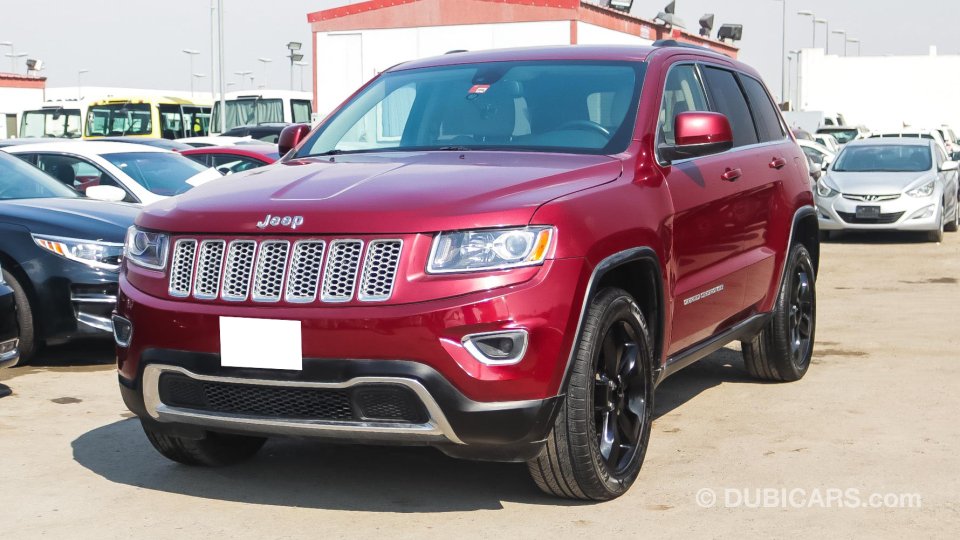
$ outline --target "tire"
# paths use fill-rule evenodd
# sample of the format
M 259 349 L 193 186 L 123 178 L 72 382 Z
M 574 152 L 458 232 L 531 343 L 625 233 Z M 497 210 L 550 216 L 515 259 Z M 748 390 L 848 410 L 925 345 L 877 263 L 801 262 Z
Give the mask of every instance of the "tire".
M 957 232 L 960 227 L 960 203 L 955 205 L 955 206 L 953 219 L 944 226 L 944 230 L 947 232 Z
M 565 498 L 591 500 L 610 500 L 624 494 L 637 478 L 644 459 L 652 424 L 653 396 L 652 345 L 646 320 L 632 297 L 622 289 L 609 288 L 601 291 L 591 303 L 576 349 L 563 403 L 541 454 L 528 462 L 529 471 L 538 487 L 547 494 Z
M 188 439 L 164 434 L 151 428 L 145 424 L 142 424 L 146 436 L 155 449 L 166 458 L 182 464 L 194 466 L 222 466 L 234 464 L 250 458 L 258 452 L 265 442 L 265 438 L 207 432 L 203 439 Z
M 815 278 L 812 261 L 808 251 L 801 243 L 791 247 L 784 276 L 770 322 L 751 341 L 741 341 L 742 353 L 747 371 L 754 377 L 762 380 L 787 382 L 801 379 L 808 370 L 812 356 L 816 325 L 816 301 Z
M 39 346 L 33 313 L 29 298 L 20 282 L 9 271 L 3 270 L 3 278 L 13 290 L 17 312 L 17 320 L 19 328 L 19 340 L 20 358 L 18 365 L 26 365 L 34 358 Z
M 927 240 L 931 242 L 939 243 L 943 241 L 944 234 L 944 230 L 943 217 L 945 210 L 944 206 L 941 203 L 939 210 L 938 215 L 941 216 L 940 220 L 940 224 L 938 229 L 927 232 Z

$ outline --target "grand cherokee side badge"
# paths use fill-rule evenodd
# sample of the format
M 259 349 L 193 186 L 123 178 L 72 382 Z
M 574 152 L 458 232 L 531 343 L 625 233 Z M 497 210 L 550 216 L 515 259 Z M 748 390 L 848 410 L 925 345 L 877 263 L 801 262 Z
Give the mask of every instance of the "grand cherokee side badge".
M 261 221 L 257 222 L 256 226 L 260 229 L 264 229 L 269 226 L 280 226 L 289 227 L 294 230 L 304 223 L 304 219 L 303 216 L 273 216 L 269 214 Z

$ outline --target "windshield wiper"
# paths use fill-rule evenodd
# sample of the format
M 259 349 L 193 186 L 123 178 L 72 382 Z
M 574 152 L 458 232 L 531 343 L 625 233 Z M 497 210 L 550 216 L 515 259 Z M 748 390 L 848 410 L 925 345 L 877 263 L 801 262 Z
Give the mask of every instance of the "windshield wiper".
M 437 150 L 442 151 L 468 151 L 473 150 L 467 146 L 457 146 L 445 146 L 437 148 Z
M 329 156 L 338 155 L 344 153 L 344 150 L 338 149 L 332 149 L 327 151 L 319 153 L 307 155 L 309 156 L 303 156 L 305 157 Z

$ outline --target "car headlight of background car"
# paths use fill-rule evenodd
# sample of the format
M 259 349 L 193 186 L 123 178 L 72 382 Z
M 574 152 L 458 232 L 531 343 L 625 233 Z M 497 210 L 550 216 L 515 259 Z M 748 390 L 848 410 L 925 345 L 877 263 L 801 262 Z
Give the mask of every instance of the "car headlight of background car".
M 169 238 L 167 234 L 141 230 L 132 225 L 128 230 L 125 243 L 124 255 L 129 262 L 148 269 L 161 270 L 165 267 Z
M 822 197 L 827 198 L 833 197 L 839 194 L 839 191 L 830 186 L 825 182 L 825 178 L 824 178 L 817 182 L 817 194 Z
M 82 263 L 94 268 L 115 271 L 119 269 L 123 253 L 123 245 L 119 243 L 106 242 L 93 240 L 79 239 L 33 234 L 32 236 L 35 242 L 39 247 L 70 260 Z
M 910 196 L 920 198 L 924 197 L 928 197 L 934 193 L 936 180 L 931 180 L 923 184 L 906 192 Z
M 434 241 L 427 267 L 427 273 L 443 273 L 505 269 L 542 264 L 548 253 L 554 234 L 554 228 L 541 226 L 504 229 L 494 229 L 448 232 L 439 233 Z

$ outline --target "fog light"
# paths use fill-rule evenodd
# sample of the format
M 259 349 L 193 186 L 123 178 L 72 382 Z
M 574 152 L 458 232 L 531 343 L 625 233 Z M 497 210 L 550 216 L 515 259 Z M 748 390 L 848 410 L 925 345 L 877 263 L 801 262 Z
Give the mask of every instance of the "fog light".
M 935 211 L 933 205 L 929 205 L 913 213 L 910 219 L 920 219 L 933 217 Z
M 526 330 L 510 330 L 506 331 L 483 333 L 465 336 L 462 341 L 465 348 L 472 356 L 482 363 L 489 365 L 508 365 L 518 363 L 524 356 L 528 341 L 528 334 Z
M 18 339 L 12 339 L 0 343 L 0 357 L 17 349 Z
M 128 320 L 118 315 L 114 314 L 112 317 L 114 339 L 117 345 L 125 348 L 129 346 L 132 336 L 132 323 Z

